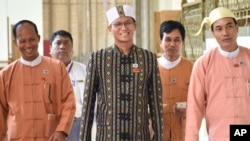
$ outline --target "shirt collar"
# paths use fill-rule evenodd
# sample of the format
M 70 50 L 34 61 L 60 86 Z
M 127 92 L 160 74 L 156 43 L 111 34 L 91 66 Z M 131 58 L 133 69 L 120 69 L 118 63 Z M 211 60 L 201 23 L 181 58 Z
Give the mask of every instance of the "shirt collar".
M 42 56 L 38 55 L 38 57 L 32 61 L 23 60 L 25 59 L 22 57 L 21 58 L 21 63 L 25 65 L 33 67 L 34 66 L 36 66 L 42 62 Z
M 72 68 L 73 63 L 72 60 L 71 61 L 67 66 L 66 68 L 68 72 L 70 72 Z
M 229 52 L 222 50 L 219 46 L 219 51 L 222 56 L 223 54 L 223 56 L 228 58 L 231 59 L 235 58 L 239 53 L 239 47 L 237 47 L 237 49 L 235 51 Z
M 171 61 L 167 60 L 164 56 L 162 56 L 159 58 L 158 59 L 159 64 L 163 66 L 164 68 L 169 69 L 173 68 L 179 64 L 181 60 L 181 56 L 176 60 L 175 61 Z
M 67 70 L 73 62 L 71 59 L 70 63 L 66 66 Z

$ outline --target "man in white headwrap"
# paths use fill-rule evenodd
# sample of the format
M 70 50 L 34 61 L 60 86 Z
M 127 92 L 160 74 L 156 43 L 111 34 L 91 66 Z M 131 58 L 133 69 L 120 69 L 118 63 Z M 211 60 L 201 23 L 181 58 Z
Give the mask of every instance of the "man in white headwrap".
M 200 57 L 195 63 L 192 71 L 188 94 L 187 106 L 186 129 L 185 141 L 198 141 L 199 137 L 199 131 L 201 124 L 202 118 L 205 117 L 208 131 L 209 141 L 229 141 L 230 124 L 250 124 L 250 58 L 249 60 L 250 53 L 250 49 L 238 45 L 236 40 L 238 32 L 238 27 L 236 19 L 232 11 L 223 7 L 219 7 L 213 10 L 212 10 L 208 17 L 206 17 L 202 23 L 202 27 L 206 22 L 211 28 L 211 32 L 217 41 L 219 46 Z M 196 34 L 197 36 L 200 31 Z
M 87 67 L 87 75 L 85 87 L 84 101 L 82 117 L 82 124 L 80 141 L 91 141 L 91 129 L 94 117 L 94 109 L 95 101 L 97 101 L 97 107 L 96 118 L 97 128 L 96 141 L 150 141 L 148 107 L 149 107 L 152 120 L 153 129 L 155 133 L 153 140 L 156 141 L 162 141 L 163 134 L 162 101 L 162 96 L 161 81 L 159 73 L 156 54 L 135 45 L 133 41 L 133 36 L 136 29 L 135 16 L 132 7 L 128 5 L 121 5 L 111 8 L 106 12 L 109 24 L 108 28 L 114 38 L 114 44 L 109 47 L 105 48 L 93 53 L 92 54 Z

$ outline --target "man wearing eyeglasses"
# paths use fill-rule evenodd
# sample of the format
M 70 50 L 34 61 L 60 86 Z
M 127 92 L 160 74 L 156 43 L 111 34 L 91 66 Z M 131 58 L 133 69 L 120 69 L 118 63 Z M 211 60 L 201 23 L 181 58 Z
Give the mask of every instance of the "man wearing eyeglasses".
M 162 95 L 161 82 L 158 68 L 156 55 L 149 51 L 137 46 L 133 42 L 133 36 L 136 29 L 135 16 L 132 7 L 128 5 L 122 5 L 111 8 L 106 12 L 109 24 L 108 28 L 114 38 L 114 44 L 108 48 L 102 49 L 92 54 L 87 67 L 87 75 L 85 89 L 80 140 L 83 141 L 89 141 L 91 138 L 91 129 L 94 117 L 94 109 L 95 101 L 97 101 L 97 110 L 96 115 L 97 129 L 96 140 L 101 141 L 121 140 L 140 141 L 146 141 L 150 140 L 149 128 L 148 127 L 149 122 L 148 109 L 149 107 L 151 115 L 153 128 L 155 133 L 154 140 L 161 141 L 163 136 L 162 99 Z

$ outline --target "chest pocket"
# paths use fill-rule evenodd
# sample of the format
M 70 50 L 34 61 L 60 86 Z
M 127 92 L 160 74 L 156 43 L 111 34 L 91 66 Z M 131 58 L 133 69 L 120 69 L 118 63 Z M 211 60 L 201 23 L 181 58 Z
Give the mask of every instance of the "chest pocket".
M 55 114 L 56 104 L 56 100 L 55 96 L 56 92 L 55 89 L 55 84 L 53 83 L 44 83 L 43 85 L 44 89 L 43 92 L 44 92 L 43 96 L 45 104 L 43 105 L 45 105 L 46 113 L 49 114 Z

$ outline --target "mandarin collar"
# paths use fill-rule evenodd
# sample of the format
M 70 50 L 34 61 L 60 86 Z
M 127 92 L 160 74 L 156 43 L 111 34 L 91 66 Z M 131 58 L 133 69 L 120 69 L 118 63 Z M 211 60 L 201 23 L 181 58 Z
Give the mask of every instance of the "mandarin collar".
M 42 62 L 42 56 L 38 55 L 38 57 L 32 61 L 31 61 L 24 60 L 24 59 L 22 56 L 20 60 L 22 64 L 33 67 L 34 66 L 36 66 Z
M 113 47 L 116 53 L 118 53 L 124 55 L 121 51 L 118 46 L 114 44 Z M 135 49 L 134 44 L 133 44 L 128 54 L 128 56 L 131 52 L 135 51 Z
M 167 60 L 164 56 L 160 56 L 162 57 L 158 58 L 158 61 L 160 65 L 167 69 L 169 69 L 173 68 L 179 64 L 181 60 L 181 56 L 176 60 L 175 61 L 171 61 Z
M 231 52 L 228 52 L 221 49 L 221 47 L 219 47 L 219 51 L 221 55 L 230 59 L 232 59 L 236 57 L 237 55 L 238 57 L 239 51 L 239 47 L 237 47 L 237 49 Z

